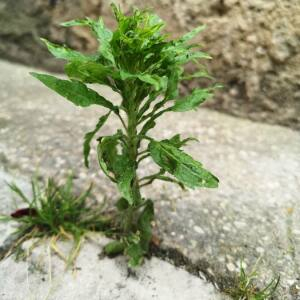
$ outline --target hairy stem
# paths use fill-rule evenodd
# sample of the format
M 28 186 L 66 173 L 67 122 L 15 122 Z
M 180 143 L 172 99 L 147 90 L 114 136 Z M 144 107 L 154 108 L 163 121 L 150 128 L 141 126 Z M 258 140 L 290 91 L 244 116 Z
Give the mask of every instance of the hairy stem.
M 135 209 L 142 201 L 140 190 L 139 182 L 137 174 L 138 160 L 138 154 L 139 140 L 137 130 L 138 121 L 136 108 L 133 101 L 130 106 L 128 112 L 127 139 L 128 153 L 131 164 L 134 166 L 134 174 L 132 182 L 132 190 L 133 204 L 128 207 L 125 214 L 124 224 L 124 228 L 125 232 L 130 232 L 132 228 L 133 224 L 134 213 Z

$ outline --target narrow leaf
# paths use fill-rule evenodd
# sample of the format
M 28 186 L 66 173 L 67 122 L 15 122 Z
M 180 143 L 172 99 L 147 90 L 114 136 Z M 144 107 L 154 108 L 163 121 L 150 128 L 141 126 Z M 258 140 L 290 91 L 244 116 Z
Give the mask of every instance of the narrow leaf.
M 183 65 L 191 61 L 193 61 L 195 62 L 200 59 L 212 59 L 212 57 L 208 54 L 204 52 L 200 51 L 197 51 L 193 52 L 184 52 L 183 54 L 176 57 L 176 62 L 179 64 Z
M 176 100 L 174 105 L 171 109 L 172 111 L 177 112 L 183 112 L 195 109 L 202 103 L 206 100 L 213 95 L 213 94 L 210 89 L 195 89 L 191 94 L 181 99 Z
M 65 46 L 61 46 L 53 43 L 47 40 L 42 38 L 41 40 L 45 43 L 50 53 L 57 58 L 66 60 L 71 61 L 77 60 L 78 61 L 91 61 L 95 60 L 95 58 L 91 56 L 87 56 L 77 51 L 71 49 Z
M 182 140 L 181 139 L 180 134 L 177 134 L 172 137 L 173 138 L 163 140 L 163 142 L 167 142 L 171 144 L 177 148 L 181 148 L 183 146 L 187 144 L 187 142 L 192 141 L 199 141 L 195 138 L 190 137 Z
M 90 25 L 90 21 L 87 17 L 86 19 L 78 19 L 65 22 L 61 23 L 60 25 L 65 27 L 80 26 L 88 26 Z
M 105 115 L 100 117 L 97 124 L 96 125 L 95 129 L 93 131 L 86 133 L 85 137 L 84 138 L 83 150 L 85 166 L 88 168 L 89 166 L 89 161 L 88 159 L 90 151 L 90 143 L 93 138 L 95 135 L 97 133 L 107 120 L 110 114 L 110 111 L 109 113 Z
M 185 76 L 181 78 L 184 80 L 190 80 L 196 78 L 207 78 L 213 80 L 211 79 L 215 79 L 206 71 L 198 71 L 192 74 L 185 75 Z
M 179 42 L 186 42 L 192 39 L 198 34 L 203 31 L 206 27 L 206 25 L 201 25 L 197 27 L 191 31 L 183 35 L 179 40 Z

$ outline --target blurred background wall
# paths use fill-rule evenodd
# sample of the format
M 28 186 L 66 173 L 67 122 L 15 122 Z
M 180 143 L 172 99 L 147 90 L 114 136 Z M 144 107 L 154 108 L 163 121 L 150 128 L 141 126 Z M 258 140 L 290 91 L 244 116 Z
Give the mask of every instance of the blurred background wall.
M 284 125 L 300 129 L 300 0 L 134 0 L 127 1 L 113 1 L 120 4 L 127 12 L 133 6 L 154 8 L 157 13 L 168 22 L 167 30 L 178 35 L 202 23 L 207 24 L 208 28 L 197 39 L 214 58 L 209 64 L 210 71 L 225 87 L 207 106 L 239 116 L 270 123 Z M 102 16 L 108 26 L 114 26 L 110 8 L 110 1 L 104 0 L 0 0 L 0 58 L 15 61 L 34 66 L 42 67 L 54 71 L 62 71 L 61 63 L 51 57 L 38 38 L 43 37 L 57 43 L 64 43 L 73 48 L 86 52 L 93 52 L 97 47 L 95 40 L 85 28 L 60 28 L 59 23 L 67 20 L 89 16 L 93 18 Z

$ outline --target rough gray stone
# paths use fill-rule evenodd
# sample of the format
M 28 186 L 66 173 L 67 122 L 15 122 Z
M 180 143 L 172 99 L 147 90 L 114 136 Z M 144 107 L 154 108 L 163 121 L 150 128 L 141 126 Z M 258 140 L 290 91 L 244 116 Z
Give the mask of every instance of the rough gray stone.
M 178 132 L 186 136 L 195 136 L 200 142 L 187 146 L 187 151 L 197 158 L 220 178 L 220 187 L 216 190 L 197 190 L 183 192 L 171 184 L 155 182 L 153 186 L 145 189 L 145 195 L 154 199 L 157 216 L 155 229 L 162 242 L 162 247 L 175 247 L 190 258 L 193 263 L 200 265 L 204 273 L 211 275 L 217 283 L 222 284 L 228 275 L 235 277 L 242 259 L 250 270 L 260 256 L 259 270 L 262 279 L 259 283 L 266 283 L 274 276 L 281 275 L 281 284 L 278 294 L 278 299 L 295 299 L 299 296 L 300 260 L 300 213 L 299 209 L 300 175 L 300 137 L 299 132 L 278 126 L 271 126 L 231 117 L 205 109 L 201 109 L 196 112 L 165 115 L 153 132 L 154 137 L 164 138 Z M 94 152 L 92 152 L 91 169 L 87 170 L 83 167 L 82 156 L 82 148 L 83 134 L 92 128 L 103 111 L 95 107 L 80 109 L 73 106 L 44 87 L 28 75 L 28 68 L 1 62 L 2 75 L 0 82 L 1 101 L 0 106 L 0 118 L 4 124 L 0 130 L 0 150 L 5 158 L 4 168 L 15 174 L 31 175 L 37 170 L 44 176 L 54 175 L 60 179 L 70 168 L 78 175 L 77 184 L 81 186 L 87 185 L 90 180 L 95 180 L 95 194 L 100 200 L 106 193 L 109 198 L 116 199 L 118 195 L 114 187 L 98 170 Z M 112 118 L 101 133 L 106 134 L 115 132 L 118 120 Z M 149 161 L 145 161 L 141 175 L 156 169 Z M 100 93 L 114 101 L 118 101 L 116 95 L 104 88 Z

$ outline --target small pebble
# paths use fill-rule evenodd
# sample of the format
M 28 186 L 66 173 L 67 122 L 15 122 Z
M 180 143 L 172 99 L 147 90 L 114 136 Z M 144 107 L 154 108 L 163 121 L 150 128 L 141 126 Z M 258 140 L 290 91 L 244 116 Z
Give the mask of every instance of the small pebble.
M 230 262 L 231 263 L 227 263 L 226 265 L 227 269 L 231 272 L 233 272 L 237 269 L 236 268 L 234 264 Z
M 199 234 L 204 235 L 205 233 L 202 228 L 196 225 L 197 226 L 193 226 L 195 227 L 193 228 L 195 232 L 197 232 Z

